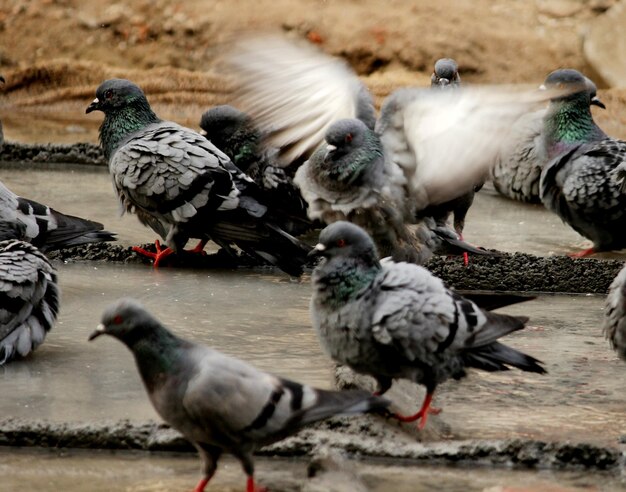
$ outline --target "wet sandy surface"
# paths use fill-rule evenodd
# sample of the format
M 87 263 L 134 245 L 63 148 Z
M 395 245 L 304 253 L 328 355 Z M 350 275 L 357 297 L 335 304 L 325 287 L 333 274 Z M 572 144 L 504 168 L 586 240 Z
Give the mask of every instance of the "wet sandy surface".
M 86 452 L 74 450 L 54 451 L 0 448 L 0 472 L 3 478 L 3 490 L 21 490 L 25 483 L 37 484 L 37 490 L 42 492 L 64 490 L 68 492 L 88 491 L 163 492 L 189 491 L 198 479 L 198 461 L 188 454 L 113 452 Z M 624 490 L 624 483 L 612 473 L 566 472 L 494 470 L 479 466 L 449 468 L 418 465 L 401 465 L 383 460 L 366 462 L 350 461 L 357 476 L 373 492 L 395 491 L 400 492 L 424 492 L 438 490 L 449 492 L 506 492 L 541 491 L 545 492 L 590 491 L 609 491 Z M 258 481 L 273 491 L 301 491 L 306 481 L 306 464 L 305 460 L 269 459 L 258 458 L 256 464 Z M 243 490 L 244 478 L 238 463 L 226 457 L 222 462 L 208 490 L 226 492 Z M 349 491 L 349 486 L 344 486 L 342 490 Z

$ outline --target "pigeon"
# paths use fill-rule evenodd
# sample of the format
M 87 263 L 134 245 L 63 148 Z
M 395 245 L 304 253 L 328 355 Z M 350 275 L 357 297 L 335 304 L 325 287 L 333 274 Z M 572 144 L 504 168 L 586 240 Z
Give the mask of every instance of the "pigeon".
M 284 439 L 306 425 L 336 415 L 348 415 L 369 412 L 384 412 L 391 402 L 362 390 L 340 391 L 320 390 L 263 372 L 245 362 L 202 345 L 179 338 L 165 327 L 136 301 L 131 299 L 122 299 L 105 309 L 100 326 L 89 336 L 90 341 L 103 334 L 117 338 L 132 351 L 140 374 L 153 406 L 162 418 L 194 444 L 203 460 L 203 477 L 193 491 L 202 492 L 214 473 L 220 456 L 224 451 L 231 453 L 240 461 L 247 476 L 247 492 L 266 490 L 255 487 L 252 452 L 259 447 Z
M 396 416 L 401 421 L 419 421 L 419 428 L 425 427 L 434 391 L 437 386 L 449 378 L 459 379 L 466 375 L 465 368 L 475 368 L 487 371 L 502 371 L 514 367 L 530 372 L 542 374 L 546 372 L 538 360 L 500 343 L 498 339 L 507 334 L 522 329 L 529 318 L 504 315 L 482 310 L 471 301 L 446 288 L 441 280 L 421 266 L 389 260 L 379 261 L 373 241 L 362 228 L 348 222 L 337 221 L 321 231 L 319 241 L 310 254 L 324 258 L 312 273 L 313 294 L 310 305 L 311 320 L 324 349 L 336 362 L 347 365 L 357 372 L 372 376 L 378 381 L 380 395 L 390 389 L 393 379 L 402 378 L 424 385 L 427 393 L 420 410 L 413 416 Z
M 609 137 L 595 124 L 590 110 L 591 96 L 586 78 L 577 71 L 564 69 L 551 73 L 546 79 L 544 87 L 568 87 L 571 93 L 552 99 L 545 116 L 545 140 L 549 161 L 542 170 L 540 181 L 540 193 L 543 204 L 580 234 L 594 242 L 592 247 L 569 255 L 575 257 L 582 257 L 598 252 L 626 248 L 626 197 L 618 182 L 620 166 L 626 165 L 626 142 Z
M 626 267 L 623 267 L 610 285 L 605 305 L 605 314 L 603 326 L 603 332 L 613 348 L 622 360 L 626 361 Z
M 47 206 L 26 198 L 20 197 L 8 189 L 5 185 L 0 182 L 0 221 L 10 222 L 16 224 L 22 224 L 26 228 L 24 234 L 20 239 L 31 243 L 44 253 L 51 251 L 84 244 L 111 241 L 115 241 L 115 234 L 103 229 L 103 225 L 97 222 L 61 213 Z
M 431 76 L 431 87 L 435 88 L 459 87 L 461 83 L 461 79 L 458 70 L 458 65 L 455 60 L 448 58 L 442 58 L 437 60 L 435 64 L 433 73 Z
M 548 155 L 544 135 L 544 119 L 548 108 L 542 109 L 523 115 L 512 125 L 509 136 L 505 139 L 503 148 L 497 156 L 490 176 L 495 189 L 501 194 L 515 200 L 530 203 L 541 203 L 539 192 L 539 184 L 542 169 L 548 161 Z M 590 104 L 606 109 L 604 103 L 598 98 L 596 85 L 587 77 L 588 89 L 590 93 Z
M 550 94 L 509 87 L 467 87 L 456 90 L 400 89 L 386 99 L 374 127 L 391 159 L 404 173 L 415 210 L 419 211 L 429 206 L 444 203 L 471 191 L 486 176 L 510 124 L 522 115 L 560 91 L 552 90 Z M 370 128 L 372 119 L 363 115 L 363 108 L 372 109 L 358 97 L 365 91 L 357 76 L 344 62 L 325 54 L 312 45 L 303 45 L 278 36 L 239 39 L 225 53 L 224 70 L 233 80 L 236 87 L 234 95 L 238 108 L 249 115 L 266 138 L 266 144 L 279 149 L 285 165 L 294 166 L 294 160 L 311 155 L 318 148 L 323 146 L 328 127 L 339 120 L 347 118 L 360 119 Z
M 141 222 L 154 230 L 167 243 L 167 248 L 161 249 L 160 242 L 156 241 L 157 253 L 151 253 L 137 247 L 133 250 L 154 259 L 155 267 L 166 257 L 182 249 L 190 238 L 200 239 L 199 243 L 193 251 L 200 253 L 208 240 L 212 240 L 234 256 L 233 246 L 256 258 L 277 266 L 291 275 L 298 276 L 307 260 L 308 246 L 280 228 L 273 210 L 259 200 L 262 194 L 251 179 L 233 164 L 229 158 L 201 134 L 172 122 L 159 119 L 152 110 L 142 90 L 129 80 L 111 79 L 104 82 L 97 88 L 96 97 L 87 109 L 87 113 L 97 110 L 104 112 L 105 117 L 100 129 L 100 140 L 113 179 L 114 187 L 124 211 L 135 213 Z
M 408 224 L 415 221 L 406 178 L 400 168 L 389 158 L 378 135 L 358 119 L 343 119 L 331 124 L 325 138 L 327 145 L 316 150 L 309 160 L 298 168 L 294 180 L 308 204 L 308 216 L 314 220 L 320 220 L 327 225 L 338 220 L 347 220 L 364 228 L 373 238 L 381 255 L 390 256 L 397 261 L 405 261 L 422 264 L 435 252 L 462 254 L 467 251 L 478 254 L 491 254 L 461 241 L 445 224 L 436 224 L 433 219 L 426 217 L 413 229 Z
M 22 240 L 27 232 L 23 223 L 0 220 L 0 298 L 2 299 L 0 311 L 0 366 L 19 357 L 25 357 L 43 343 L 44 339 L 55 323 L 59 311 L 60 297 L 56 272 L 44 254 L 33 245 Z
M 262 136 L 249 116 L 230 105 L 218 105 L 204 112 L 201 118 L 200 125 L 206 136 L 216 147 L 226 154 L 237 167 L 246 174 L 261 188 L 267 192 L 267 201 L 278 209 L 288 211 L 282 222 L 288 232 L 292 234 L 302 234 L 312 229 L 313 225 L 307 217 L 306 210 L 307 206 L 298 189 L 293 183 L 292 178 L 283 167 L 276 164 L 277 150 L 262 146 Z

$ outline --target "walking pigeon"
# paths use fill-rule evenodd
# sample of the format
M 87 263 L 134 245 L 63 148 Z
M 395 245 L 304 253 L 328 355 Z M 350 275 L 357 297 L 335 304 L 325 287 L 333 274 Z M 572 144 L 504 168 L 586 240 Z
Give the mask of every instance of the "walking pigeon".
M 287 212 L 282 223 L 286 225 L 285 229 L 292 234 L 302 234 L 314 227 L 307 217 L 305 202 L 287 170 L 277 165 L 277 149 L 267 148 L 262 143 L 262 136 L 249 116 L 230 105 L 220 105 L 207 110 L 201 117 L 200 126 L 209 140 L 219 149 L 226 154 L 237 167 L 246 174 L 261 188 L 267 192 L 267 203 Z
M 400 89 L 387 98 L 375 127 L 392 159 L 404 172 L 416 211 L 451 200 L 470 191 L 486 176 L 510 124 L 537 104 L 550 98 L 549 94 L 512 88 L 468 87 L 457 90 Z M 226 55 L 225 69 L 236 85 L 235 98 L 238 108 L 250 115 L 258 128 L 266 135 L 267 144 L 279 149 L 286 165 L 312 152 L 323 144 L 328 127 L 340 119 L 358 118 L 371 128 L 371 118 L 363 116 L 362 108 L 367 107 L 358 97 L 364 90 L 356 75 L 342 62 L 323 53 L 314 47 L 291 42 L 285 38 L 260 36 L 237 41 Z
M 424 385 L 428 391 L 420 411 L 411 417 L 397 416 L 402 421 L 420 420 L 419 428 L 424 428 L 435 388 L 449 378 L 462 379 L 467 367 L 491 371 L 507 370 L 510 366 L 529 372 L 546 373 L 539 361 L 496 341 L 508 333 L 524 328 L 527 318 L 504 315 L 482 310 L 472 302 L 445 287 L 442 281 L 422 267 L 413 264 L 379 260 L 372 239 L 360 227 L 340 220 L 322 230 L 317 244 L 310 254 L 325 258 L 314 270 L 312 277 L 313 293 L 310 306 L 312 321 L 323 347 L 335 361 L 347 365 L 357 372 L 373 376 L 379 384 L 379 394 L 388 391 L 394 378 L 404 378 Z
M 40 345 L 56 321 L 60 299 L 56 273 L 49 261 L 36 247 L 19 239 L 24 238 L 26 226 L 18 222 L 0 221 L 0 306 L 0 366 L 13 359 L 26 356 Z
M 162 250 L 157 240 L 157 253 L 150 253 L 139 248 L 134 250 L 155 259 L 155 267 L 167 256 L 183 248 L 190 238 L 201 239 L 194 251 L 201 252 L 209 238 L 233 254 L 232 244 L 247 253 L 275 265 L 292 275 L 299 275 L 306 260 L 306 245 L 287 233 L 275 221 L 274 211 L 257 199 L 261 192 L 248 177 L 237 168 L 226 155 L 199 133 L 172 122 L 160 120 L 152 110 L 142 90 L 132 82 L 122 79 L 112 79 L 104 82 L 97 89 L 96 98 L 87 109 L 88 113 L 95 110 L 104 111 L 105 117 L 100 129 L 100 138 L 117 194 L 125 211 L 136 213 L 140 221 L 151 228 L 165 240 L 167 248 Z
M 461 254 L 467 251 L 478 254 L 491 254 L 461 241 L 445 224 L 439 225 L 426 216 L 413 231 L 407 224 L 415 221 L 407 180 L 399 167 L 390 160 L 377 134 L 358 119 L 343 119 L 332 124 L 325 135 L 327 146 L 318 148 L 307 162 L 298 168 L 294 180 L 308 204 L 308 216 L 314 220 L 320 220 L 328 225 L 338 220 L 346 220 L 362 227 L 371 235 L 381 256 L 390 256 L 397 261 L 406 261 L 422 264 L 434 253 L 445 249 L 445 253 Z
M 455 60 L 447 58 L 442 58 L 435 62 L 434 70 L 431 76 L 431 88 L 437 88 L 456 87 L 461 85 L 461 79 L 458 70 L 458 65 Z
M 23 224 L 26 228 L 22 239 L 33 244 L 43 252 L 55 250 L 88 243 L 111 241 L 115 241 L 115 235 L 103 229 L 103 225 L 99 223 L 73 216 L 63 214 L 43 204 L 16 195 L 0 182 L 0 221 Z
M 152 403 L 161 417 L 194 444 L 203 459 L 203 477 L 193 491 L 202 492 L 214 473 L 220 456 L 224 451 L 231 453 L 240 461 L 247 476 L 247 492 L 266 490 L 255 487 L 252 453 L 255 449 L 287 437 L 306 425 L 336 415 L 345 415 L 384 410 L 391 402 L 359 390 L 337 392 L 320 390 L 263 372 L 244 362 L 202 345 L 181 339 L 167 329 L 138 303 L 130 299 L 122 299 L 107 308 L 102 317 L 102 322 L 89 337 L 90 341 L 103 334 L 111 335 L 127 345 L 133 353 L 140 374 Z
M 570 94 L 551 99 L 545 118 L 545 139 L 549 162 L 542 171 L 540 183 L 541 200 L 548 209 L 554 212 L 577 232 L 593 241 L 593 247 L 570 255 L 577 258 L 601 251 L 607 251 L 626 247 L 626 198 L 614 176 L 626 162 L 626 142 L 608 137 L 595 123 L 590 110 L 591 96 L 586 77 L 574 70 L 559 70 L 550 74 L 545 81 L 545 87 L 570 88 Z
M 606 337 L 610 342 L 612 347 L 625 362 L 626 360 L 626 267 L 621 269 L 613 281 L 609 288 L 609 292 L 606 299 L 603 331 Z
M 503 195 L 515 200 L 531 203 L 541 203 L 539 192 L 539 186 L 541 171 L 548 161 L 548 154 L 544 134 L 544 119 L 547 112 L 547 107 L 540 110 L 523 115 L 511 126 L 510 135 L 505 139 L 503 147 L 497 158 L 491 173 L 491 179 L 497 191 Z M 606 107 L 597 96 L 597 89 L 595 84 L 587 77 L 588 89 L 590 93 L 590 104 L 606 109 Z

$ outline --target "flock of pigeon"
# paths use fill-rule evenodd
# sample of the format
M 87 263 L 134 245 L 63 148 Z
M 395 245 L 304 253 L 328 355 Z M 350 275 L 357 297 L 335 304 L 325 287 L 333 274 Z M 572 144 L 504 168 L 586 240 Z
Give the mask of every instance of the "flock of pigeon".
M 374 395 L 362 390 L 322 391 L 259 371 L 244 362 L 174 335 L 134 300 L 124 298 L 108 308 L 91 340 L 105 333 L 119 339 L 132 351 L 150 399 L 160 416 L 195 445 L 203 460 L 203 476 L 194 491 L 201 492 L 213 475 L 224 450 L 239 459 L 248 478 L 247 492 L 263 490 L 255 484 L 252 452 L 260 446 L 285 438 L 305 425 L 333 415 L 379 412 L 402 421 L 418 421 L 421 429 L 426 424 L 436 386 L 450 378 L 461 379 L 468 368 L 502 372 L 512 367 L 542 375 L 542 362 L 497 341 L 508 333 L 524 328 L 527 318 L 492 313 L 490 309 L 515 302 L 516 298 L 485 299 L 452 291 L 421 265 L 432 254 L 493 254 L 463 242 L 462 233 L 467 210 L 487 178 L 501 193 L 520 201 L 540 201 L 593 243 L 593 248 L 576 256 L 626 247 L 626 143 L 607 136 L 593 121 L 590 105 L 603 106 L 591 81 L 575 70 L 561 69 L 549 74 L 540 90 L 462 86 L 456 63 L 449 58 L 436 61 L 431 88 L 401 89 L 386 98 L 378 118 L 368 90 L 346 64 L 310 46 L 271 36 L 235 42 L 221 67 L 236 81 L 235 106 L 218 106 L 201 115 L 203 134 L 157 117 L 141 89 L 129 80 L 113 79 L 102 82 L 86 112 L 103 111 L 100 139 L 117 196 L 126 212 L 133 213 L 159 236 L 155 252 L 134 248 L 137 253 L 152 257 L 156 267 L 184 248 L 191 238 L 200 241 L 192 251 L 200 254 L 210 239 L 235 258 L 246 254 L 295 276 L 321 257 L 312 274 L 311 320 L 325 351 L 337 362 L 376 379 L 379 389 Z M 26 355 L 42 343 L 60 311 L 56 273 L 45 251 L 116 238 L 100 224 L 62 213 L 14 194 L 0 183 L 0 365 Z M 616 278 L 607 297 L 605 333 L 621 357 L 626 360 L 626 268 Z M 418 413 L 408 416 L 391 413 L 384 394 L 398 377 L 426 386 L 426 396 Z M 322 229 L 314 248 L 297 238 L 315 229 Z

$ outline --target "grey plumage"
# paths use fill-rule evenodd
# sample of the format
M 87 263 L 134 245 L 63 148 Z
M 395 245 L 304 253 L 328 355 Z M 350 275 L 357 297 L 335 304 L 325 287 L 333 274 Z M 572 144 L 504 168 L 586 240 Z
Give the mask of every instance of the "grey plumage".
M 39 250 L 30 244 L 19 239 L 24 233 L 24 225 L 0 221 L 0 365 L 19 357 L 24 357 L 37 348 L 43 341 L 55 323 L 59 309 L 60 298 L 56 273 L 49 261 Z
M 495 164 L 491 171 L 491 179 L 497 191 L 503 195 L 515 200 L 531 203 L 541 203 L 539 188 L 541 172 L 548 161 L 548 152 L 544 135 L 546 108 L 523 115 L 512 125 L 509 134 L 504 140 L 503 147 L 496 157 Z M 594 83 L 587 78 L 588 89 L 590 94 L 590 104 L 606 108 L 597 96 L 597 89 Z
M 248 478 L 248 491 L 254 490 L 252 453 L 257 448 L 284 438 L 310 423 L 339 414 L 353 414 L 386 409 L 389 401 L 360 390 L 339 392 L 319 390 L 263 372 L 244 362 L 202 345 L 181 339 L 168 330 L 136 301 L 129 299 L 122 299 L 107 308 L 103 314 L 101 326 L 90 336 L 91 340 L 102 334 L 111 335 L 127 345 L 134 355 L 137 366 L 151 401 L 159 415 L 195 445 L 203 460 L 203 478 L 194 491 L 201 492 L 215 471 L 219 457 L 223 451 L 233 454 L 241 463 Z
M 395 378 L 405 378 L 426 386 L 427 396 L 421 411 L 412 419 L 422 418 L 425 423 L 431 396 L 437 385 L 451 377 L 457 379 L 464 376 L 466 366 L 489 371 L 507 370 L 511 366 L 530 372 L 545 373 L 538 360 L 497 342 L 502 336 L 523 328 L 527 318 L 510 316 L 483 311 L 472 302 L 447 289 L 442 281 L 418 265 L 388 261 L 379 262 L 372 240 L 361 228 L 346 222 L 336 222 L 323 230 L 313 253 L 325 257 L 312 274 L 313 293 L 310 307 L 312 321 L 323 347 L 335 361 L 349 366 L 356 371 L 373 376 L 378 382 L 381 392 L 387 391 Z
M 593 241 L 593 247 L 573 256 L 584 256 L 595 252 L 626 248 L 626 198 L 614 176 L 626 162 L 626 142 L 608 137 L 595 123 L 590 111 L 591 97 L 585 76 L 574 70 L 561 70 L 548 75 L 545 86 L 571 87 L 572 93 L 552 100 L 545 116 L 545 136 L 549 162 L 541 172 L 540 191 L 542 201 L 546 207 L 556 213 L 565 222 L 582 235 Z
M 377 134 L 358 119 L 345 119 L 332 123 L 325 136 L 327 145 L 316 150 L 309 160 L 299 167 L 294 180 L 308 204 L 308 214 L 311 219 L 320 220 L 327 225 L 339 220 L 346 220 L 362 227 L 373 237 L 381 256 L 390 256 L 397 261 L 406 261 L 422 264 L 435 252 L 453 253 L 457 254 L 468 251 L 479 254 L 484 252 L 461 241 L 445 224 L 439 225 L 429 217 L 422 218 L 414 228 L 408 225 L 416 222 L 406 178 L 399 167 L 390 159 Z
M 609 341 L 612 347 L 623 360 L 626 361 L 626 267 L 623 267 L 610 285 L 605 304 L 603 331 L 604 335 Z
M 0 220 L 16 224 L 22 224 L 25 228 L 23 235 L 20 239 L 31 243 L 44 252 L 93 242 L 114 241 L 115 235 L 103 229 L 103 225 L 97 222 L 61 213 L 47 206 L 26 198 L 18 196 L 0 182 Z
M 124 210 L 135 213 L 143 224 L 150 227 L 165 240 L 169 249 L 156 255 L 155 264 L 165 255 L 182 249 L 190 238 L 201 239 L 201 247 L 210 239 L 231 252 L 234 245 L 249 254 L 275 265 L 293 275 L 299 275 L 306 260 L 306 245 L 283 230 L 276 214 L 262 199 L 262 193 L 250 178 L 235 166 L 228 157 L 203 136 L 196 132 L 172 122 L 160 120 L 152 110 L 141 88 L 126 79 L 111 79 L 101 84 L 96 91 L 96 98 L 86 111 L 102 110 L 106 115 L 100 130 L 101 141 L 117 193 Z

